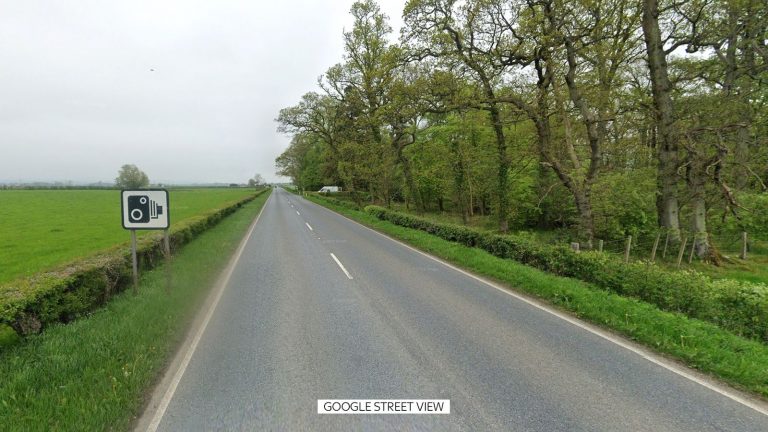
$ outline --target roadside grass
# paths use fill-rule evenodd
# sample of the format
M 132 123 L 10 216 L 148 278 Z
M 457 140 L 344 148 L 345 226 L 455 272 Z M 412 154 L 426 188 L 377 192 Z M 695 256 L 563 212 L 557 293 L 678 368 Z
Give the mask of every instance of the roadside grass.
M 57 265 L 73 261 L 129 240 L 129 234 L 121 227 L 120 214 L 120 192 L 116 190 L 0 190 L 0 272 L 0 283 L 32 275 Z M 173 224 L 215 208 L 223 207 L 254 193 L 253 189 L 222 189 L 169 189 L 170 215 Z M 145 230 L 138 235 L 149 235 Z
M 689 318 L 681 314 L 665 312 L 648 303 L 610 293 L 590 284 L 578 280 L 555 276 L 510 260 L 498 258 L 482 250 L 447 241 L 424 232 L 399 226 L 378 219 L 366 213 L 339 206 L 311 195 L 310 200 L 390 236 L 470 271 L 480 274 L 543 300 L 578 317 L 614 331 L 719 379 L 737 388 L 751 392 L 764 398 L 768 398 L 768 346 L 755 341 L 739 337 L 707 322 Z
M 768 255 L 753 255 L 746 260 L 734 259 L 730 262 L 726 263 L 719 267 L 714 266 L 703 263 L 694 263 L 693 268 L 714 278 L 721 279 L 734 279 L 757 283 L 762 283 L 768 285 Z
M 247 229 L 268 198 L 268 191 L 244 206 L 180 250 L 172 262 L 172 285 L 167 287 L 165 266 L 141 274 L 139 296 L 134 296 L 129 289 L 117 295 L 107 304 L 86 317 L 65 325 L 57 324 L 0 353 L 0 430 L 16 431 L 81 430 L 127 430 L 143 404 L 145 395 L 166 365 L 185 333 L 191 317 L 240 242 Z

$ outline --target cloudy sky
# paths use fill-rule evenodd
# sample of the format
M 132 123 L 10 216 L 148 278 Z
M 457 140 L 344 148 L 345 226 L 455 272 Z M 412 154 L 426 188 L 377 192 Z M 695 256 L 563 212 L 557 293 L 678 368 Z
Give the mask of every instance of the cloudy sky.
M 112 182 L 121 164 L 134 163 L 144 170 L 153 182 L 244 182 L 258 172 L 270 181 L 279 179 L 274 174 L 274 159 L 287 147 L 289 138 L 277 133 L 275 119 L 280 108 L 297 103 L 302 94 L 315 89 L 317 77 L 342 58 L 342 31 L 352 25 L 348 12 L 353 0 L 205 0 L 23 0 L 0 0 L 0 182 L 37 181 Z M 379 0 L 381 7 L 390 16 L 392 25 L 397 31 L 404 0 Z

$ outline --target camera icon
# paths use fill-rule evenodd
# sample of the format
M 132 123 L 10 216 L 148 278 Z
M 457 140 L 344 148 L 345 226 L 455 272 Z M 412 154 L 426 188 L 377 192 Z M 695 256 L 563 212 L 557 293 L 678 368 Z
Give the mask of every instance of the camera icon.
M 129 196 L 127 200 L 128 214 L 128 219 L 130 223 L 148 223 L 152 219 L 158 219 L 159 215 L 163 215 L 163 207 L 156 202 L 145 195 L 138 195 L 134 196 Z

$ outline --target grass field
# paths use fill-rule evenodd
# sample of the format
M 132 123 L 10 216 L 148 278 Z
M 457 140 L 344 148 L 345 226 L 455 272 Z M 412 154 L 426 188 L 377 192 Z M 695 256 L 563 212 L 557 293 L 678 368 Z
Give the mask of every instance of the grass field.
M 120 192 L 116 190 L 0 190 L 0 283 L 22 277 L 29 276 L 57 265 L 76 260 L 100 250 L 129 241 L 130 235 L 121 227 L 120 202 Z M 253 189 L 169 189 L 171 225 L 185 219 L 239 200 L 253 193 Z
M 85 318 L 66 324 L 57 324 L 0 353 L 0 431 L 74 431 L 129 430 L 133 416 L 139 415 L 145 395 L 164 368 L 186 330 L 191 315 L 228 261 L 250 225 L 268 198 L 269 192 L 259 196 L 184 247 L 174 256 L 172 286 L 167 290 L 165 267 L 142 273 L 138 296 L 127 290 L 117 295 L 108 303 Z

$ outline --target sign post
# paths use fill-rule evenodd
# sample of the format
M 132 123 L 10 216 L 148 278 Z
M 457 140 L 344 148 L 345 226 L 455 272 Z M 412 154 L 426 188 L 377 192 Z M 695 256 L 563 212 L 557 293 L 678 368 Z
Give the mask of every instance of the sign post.
M 132 228 L 131 233 L 131 239 L 132 263 L 133 285 L 134 295 L 138 295 L 138 266 L 137 259 L 136 242 L 137 244 L 136 237 L 136 230 Z
M 121 190 L 121 208 L 123 228 L 131 231 L 132 264 L 134 288 L 134 293 L 138 294 L 138 272 L 137 249 L 136 230 L 164 230 L 164 251 L 167 259 L 170 259 L 168 231 L 170 221 L 168 191 L 163 189 L 145 189 L 141 190 Z

